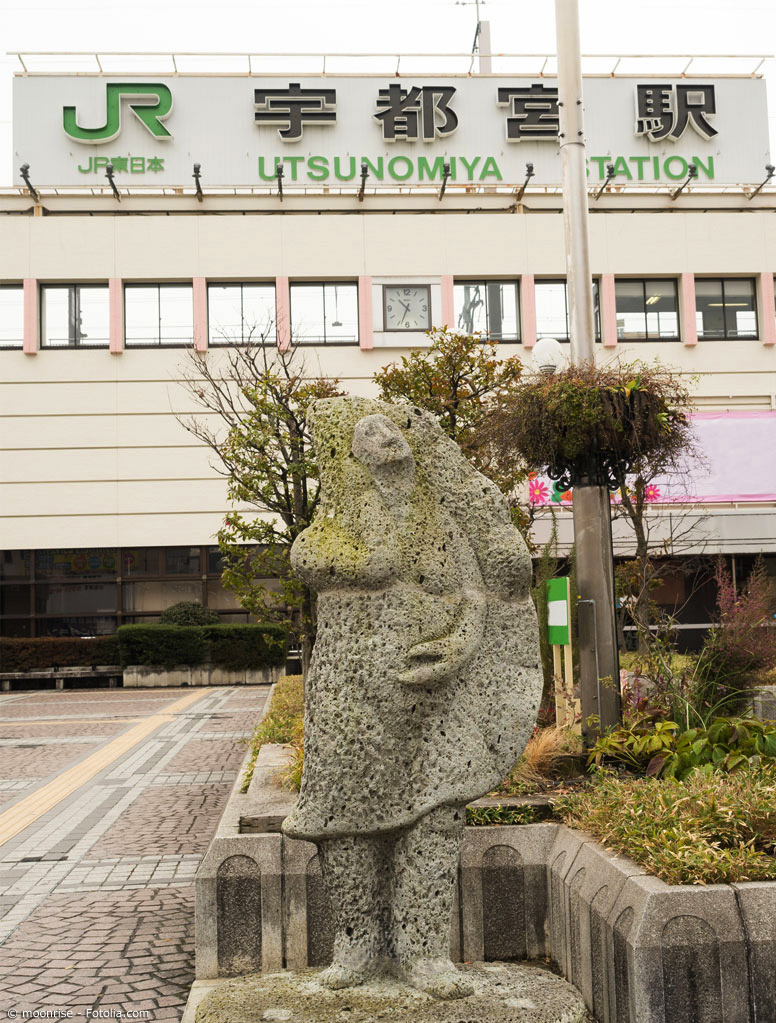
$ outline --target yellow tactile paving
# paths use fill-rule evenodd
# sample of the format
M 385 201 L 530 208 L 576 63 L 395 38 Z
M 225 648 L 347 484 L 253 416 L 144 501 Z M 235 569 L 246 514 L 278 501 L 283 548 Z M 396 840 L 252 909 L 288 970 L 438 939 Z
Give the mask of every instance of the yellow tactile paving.
M 64 772 L 55 779 L 40 788 L 0 815 L 0 846 L 7 842 L 113 762 L 123 755 L 162 724 L 172 719 L 175 715 L 211 691 L 202 688 L 166 706 L 112 741 L 104 747 Z

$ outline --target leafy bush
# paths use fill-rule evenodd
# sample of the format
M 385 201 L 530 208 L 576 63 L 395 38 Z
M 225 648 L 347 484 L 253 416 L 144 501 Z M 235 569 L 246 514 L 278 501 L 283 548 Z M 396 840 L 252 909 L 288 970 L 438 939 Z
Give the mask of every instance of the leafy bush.
M 200 603 L 191 601 L 180 601 L 167 608 L 160 616 L 160 624 L 167 625 L 187 626 L 216 625 L 220 623 L 220 616 L 213 610 L 203 607 Z
M 256 759 L 262 746 L 269 743 L 295 743 L 301 747 L 303 738 L 304 686 L 303 676 L 282 676 L 274 687 L 271 705 L 267 714 L 256 728 L 250 741 L 251 756 L 241 790 L 245 792 L 248 788 L 253 775 Z M 298 780 L 301 785 L 301 767 Z
M 664 618 L 646 650 L 632 656 L 630 666 L 635 678 L 623 688 L 623 706 L 626 720 L 637 720 L 647 716 L 679 722 L 687 729 L 693 726 L 707 727 L 718 716 L 740 713 L 753 689 L 766 681 L 768 673 L 776 668 L 776 628 L 773 627 L 772 599 L 764 566 L 761 561 L 757 562 L 745 586 L 737 592 L 721 558 L 717 563 L 715 576 L 718 587 L 716 621 L 698 655 L 683 657 L 677 656 L 674 645 L 674 622 L 669 616 Z
M 555 812 L 570 826 L 587 831 L 611 849 L 623 853 L 669 884 L 711 884 L 776 879 L 776 764 L 748 765 L 731 775 L 696 770 L 686 781 L 646 779 L 618 780 L 605 773 L 594 786 L 555 802 Z
M 119 664 L 119 650 L 116 635 L 87 638 L 72 637 L 62 638 L 45 637 L 37 638 L 0 638 L 0 670 L 7 672 L 44 669 L 51 667 L 112 665 Z
M 159 665 L 168 669 L 176 666 L 209 663 L 231 670 L 239 670 L 283 664 L 287 642 L 286 632 L 282 626 L 265 624 L 181 626 L 153 625 L 126 625 L 117 629 L 121 665 Z
M 750 757 L 770 761 L 776 759 L 776 726 L 751 718 L 719 718 L 714 720 L 708 728 L 694 728 L 683 731 L 677 723 L 672 721 L 645 722 L 626 728 L 617 729 L 599 738 L 589 755 L 588 762 L 599 766 L 605 761 L 622 763 L 629 768 L 652 776 L 685 779 L 696 767 L 712 771 L 731 772 L 748 764 Z
M 526 805 L 518 807 L 504 807 L 500 806 L 484 807 L 474 807 L 470 806 L 466 808 L 466 823 L 471 826 L 506 825 L 521 825 L 534 823 L 538 821 L 542 815 L 536 806 Z
M 715 576 L 717 587 L 717 625 L 709 632 L 699 657 L 699 667 L 704 674 L 709 700 L 727 699 L 730 709 L 739 709 L 746 699 L 747 691 L 756 686 L 758 673 L 776 666 L 776 628 L 773 628 L 773 601 L 764 564 L 761 559 L 757 560 L 744 588 L 737 592 L 723 561 L 718 559 Z
M 288 643 L 286 630 L 280 625 L 260 623 L 247 625 L 241 624 L 206 626 L 203 630 L 210 649 L 209 658 L 211 662 L 229 670 L 239 670 L 247 668 L 283 665 L 285 661 Z
M 117 630 L 121 663 L 123 667 L 130 665 L 157 665 L 169 669 L 182 665 L 191 665 L 203 663 L 207 660 L 207 648 L 203 629 L 199 627 L 170 625 L 124 625 Z

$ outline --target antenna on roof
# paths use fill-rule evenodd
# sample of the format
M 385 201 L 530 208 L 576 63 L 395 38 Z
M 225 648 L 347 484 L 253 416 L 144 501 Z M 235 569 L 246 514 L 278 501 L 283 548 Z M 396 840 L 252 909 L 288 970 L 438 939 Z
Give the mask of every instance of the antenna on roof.
M 477 23 L 472 48 L 472 54 L 479 56 L 479 73 L 492 73 L 490 31 L 490 21 L 482 21 L 480 17 L 480 6 L 485 4 L 488 0 L 455 0 L 455 6 L 476 6 Z

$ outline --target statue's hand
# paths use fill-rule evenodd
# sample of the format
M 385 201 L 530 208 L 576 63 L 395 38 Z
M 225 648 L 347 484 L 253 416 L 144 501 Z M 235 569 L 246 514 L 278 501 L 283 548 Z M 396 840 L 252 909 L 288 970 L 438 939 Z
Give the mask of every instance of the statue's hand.
M 463 603 L 461 613 L 455 629 L 449 635 L 415 644 L 409 649 L 407 657 L 410 667 L 399 674 L 399 681 L 406 685 L 432 685 L 451 678 L 460 670 L 473 655 L 478 647 L 482 637 L 486 607 L 484 598 L 479 594 L 469 594 Z
M 400 674 L 399 679 L 404 685 L 425 685 L 437 683 L 451 676 L 465 660 L 461 655 L 463 651 L 457 649 L 452 635 L 443 638 L 417 644 L 409 650 L 408 657 L 411 667 Z

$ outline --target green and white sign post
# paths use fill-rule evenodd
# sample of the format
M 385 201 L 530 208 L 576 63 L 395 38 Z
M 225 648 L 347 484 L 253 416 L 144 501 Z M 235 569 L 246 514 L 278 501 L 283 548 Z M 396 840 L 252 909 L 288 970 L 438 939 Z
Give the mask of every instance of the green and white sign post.
M 572 727 L 579 731 L 581 727 L 577 720 L 580 710 L 579 700 L 574 697 L 573 663 L 572 654 L 570 603 L 570 584 L 568 576 L 549 580 L 545 583 L 548 612 L 548 640 L 553 650 L 553 670 L 556 712 L 556 722 L 559 727 Z

